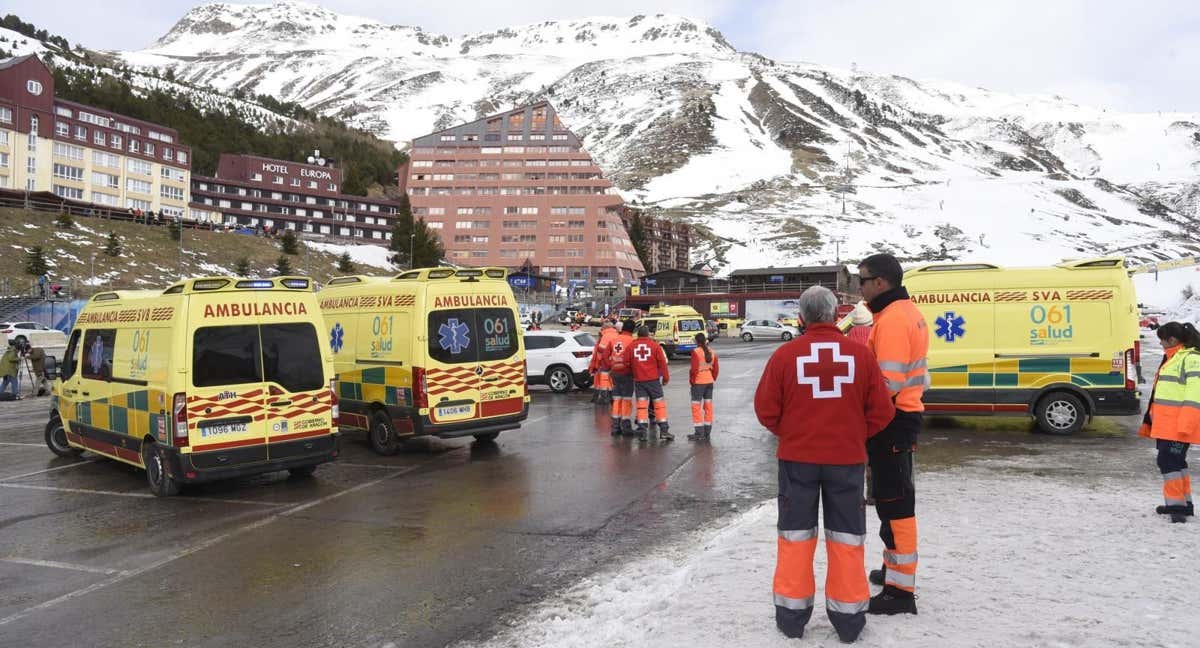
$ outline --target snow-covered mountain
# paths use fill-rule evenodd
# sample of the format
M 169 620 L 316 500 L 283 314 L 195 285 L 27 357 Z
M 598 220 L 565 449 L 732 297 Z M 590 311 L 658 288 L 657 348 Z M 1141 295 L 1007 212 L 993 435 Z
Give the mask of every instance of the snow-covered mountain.
M 1058 96 L 1019 96 L 947 83 L 772 60 L 735 49 L 717 30 L 694 19 L 665 15 L 556 21 L 454 37 L 339 14 L 311 4 L 287 1 L 271 5 L 212 4 L 196 7 L 148 49 L 120 54 L 129 65 L 173 70 L 175 78 L 228 91 L 240 88 L 302 104 L 404 144 L 412 137 L 542 97 L 549 99 L 630 200 L 709 228 L 714 242 L 698 251 L 697 260 L 715 258 L 733 267 L 832 261 L 886 248 L 909 258 L 958 258 L 1029 264 L 1120 250 L 1146 260 L 1200 251 L 1194 231 L 1200 219 L 1200 114 L 1124 114 L 1083 106 Z

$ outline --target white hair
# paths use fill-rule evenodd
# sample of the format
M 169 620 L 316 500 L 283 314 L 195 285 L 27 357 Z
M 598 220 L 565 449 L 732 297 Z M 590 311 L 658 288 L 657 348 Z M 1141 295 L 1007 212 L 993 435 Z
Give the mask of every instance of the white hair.
M 802 322 L 807 326 L 819 323 L 832 323 L 836 315 L 837 298 L 831 290 L 822 286 L 814 286 L 804 291 L 799 300 L 799 311 Z

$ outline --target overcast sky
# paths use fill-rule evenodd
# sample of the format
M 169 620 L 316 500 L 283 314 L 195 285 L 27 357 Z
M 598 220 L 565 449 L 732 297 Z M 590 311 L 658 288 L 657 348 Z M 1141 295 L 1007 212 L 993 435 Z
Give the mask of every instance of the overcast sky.
M 841 67 L 857 64 L 860 70 L 950 80 L 1000 91 L 1059 94 L 1080 102 L 1121 110 L 1200 112 L 1200 3 L 1195 0 L 907 0 L 610 0 L 601 4 L 559 0 L 486 1 L 444 0 L 426 3 L 391 0 L 320 0 L 317 4 L 342 12 L 452 35 L 558 18 L 576 18 L 594 14 L 678 13 L 707 21 L 721 30 L 735 47 L 783 60 L 801 60 Z M 17 13 L 24 20 L 96 49 L 139 49 L 152 43 L 198 2 L 183 0 L 5 0 L 0 11 Z

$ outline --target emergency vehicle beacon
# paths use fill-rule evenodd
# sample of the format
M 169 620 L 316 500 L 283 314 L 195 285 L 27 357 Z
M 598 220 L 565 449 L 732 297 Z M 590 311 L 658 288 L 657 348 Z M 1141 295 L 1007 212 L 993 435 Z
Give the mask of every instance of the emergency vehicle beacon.
M 227 277 L 182 280 L 164 291 L 117 291 L 95 294 L 75 322 L 54 389 L 53 408 L 44 434 L 50 450 L 63 457 L 87 450 L 145 469 L 150 489 L 158 496 L 175 495 L 183 484 L 282 470 L 306 476 L 338 455 L 337 410 L 330 353 L 320 344 L 321 315 L 308 278 L 296 277 L 251 280 Z
M 367 431 L 372 448 L 380 454 L 394 454 L 405 436 L 428 435 L 449 438 L 472 435 L 479 440 L 494 440 L 501 431 L 518 428 L 527 416 L 530 399 L 526 388 L 524 340 L 518 325 L 517 305 L 503 268 L 431 268 L 404 272 L 394 277 L 351 276 L 334 278 L 318 295 L 324 317 L 326 339 L 332 350 L 339 388 L 342 427 Z
M 1139 412 L 1137 385 L 1140 349 L 1135 290 L 1121 257 L 1065 262 L 1052 267 L 1004 268 L 987 264 L 941 264 L 918 266 L 905 273 L 904 284 L 930 326 L 928 364 L 932 385 L 922 398 L 928 413 L 1031 415 L 1044 432 L 1062 434 L 1076 433 L 1091 417 L 1133 415 Z

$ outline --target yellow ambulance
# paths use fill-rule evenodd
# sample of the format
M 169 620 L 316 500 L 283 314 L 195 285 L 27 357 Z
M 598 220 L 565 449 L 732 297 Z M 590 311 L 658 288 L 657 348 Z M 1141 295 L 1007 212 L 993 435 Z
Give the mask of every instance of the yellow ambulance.
M 339 386 L 341 427 L 367 431 L 371 447 L 380 454 L 395 454 L 401 439 L 422 434 L 448 438 L 472 435 L 483 442 L 495 439 L 501 431 L 519 427 L 528 414 L 530 398 L 526 388 L 525 353 L 518 321 L 517 304 L 503 268 L 432 268 L 404 272 L 392 277 L 347 276 L 333 279 L 318 294 Z
M 295 475 L 311 475 L 317 465 L 338 456 L 337 405 L 330 354 L 320 344 L 321 316 L 309 278 L 297 277 L 252 280 L 227 277 L 182 280 L 164 291 L 119 291 L 99 293 L 90 299 L 75 322 L 54 388 L 53 407 L 44 437 L 51 451 L 60 456 L 76 455 L 86 450 L 145 469 L 150 489 L 158 496 L 175 495 L 183 484 L 287 469 Z
M 1003 267 L 987 264 L 930 264 L 907 270 L 903 282 L 930 327 L 928 362 L 931 384 L 923 399 L 927 412 L 958 414 L 1032 415 L 1043 432 L 1062 434 L 1076 433 L 1092 416 L 1137 415 L 1140 405 L 1137 387 L 1140 349 L 1135 290 L 1121 257 L 1065 262 L 1052 267 Z
M 690 354 L 696 347 L 694 337 L 696 333 L 704 333 L 706 329 L 705 319 L 692 306 L 657 306 L 652 308 L 646 316 L 637 323 L 648 327 L 652 336 L 662 347 L 668 358 L 675 354 Z

